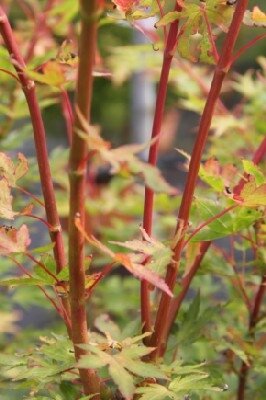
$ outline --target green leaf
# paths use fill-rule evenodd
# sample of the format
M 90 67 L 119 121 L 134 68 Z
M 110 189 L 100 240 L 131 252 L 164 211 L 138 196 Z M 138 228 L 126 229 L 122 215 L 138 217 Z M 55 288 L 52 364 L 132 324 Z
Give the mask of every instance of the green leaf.
M 123 361 L 127 367 L 127 370 L 134 374 L 145 378 L 149 378 L 166 379 L 166 377 L 164 373 L 156 366 L 152 364 L 143 362 L 141 361 L 135 361 L 129 358 L 124 357 L 124 352 L 122 352 L 121 357 L 123 357 Z
M 143 258 L 143 256 L 148 257 L 148 262 L 144 265 L 149 268 L 155 272 L 160 276 L 164 276 L 166 271 L 167 265 L 171 262 L 173 253 L 170 247 L 165 245 L 161 242 L 149 237 L 144 229 L 140 229 L 144 240 L 136 240 L 121 242 L 114 242 L 116 241 L 109 242 L 120 246 L 135 251 L 137 256 L 139 253 L 140 259 L 140 263 Z
M 123 396 L 127 399 L 131 399 L 135 389 L 133 377 L 117 362 L 118 363 L 111 363 L 109 367 L 109 371 L 110 375 L 115 383 L 116 383 Z
M 99 356 L 95 355 L 91 355 L 87 356 L 82 356 L 79 361 L 78 363 L 78 367 L 81 368 L 91 368 L 95 369 L 104 367 L 107 364 L 105 360 L 102 360 Z
M 40 265 L 36 264 L 34 267 L 34 271 L 32 275 L 33 277 L 41 280 L 43 285 L 54 285 L 56 282 L 55 278 L 52 277 L 49 273 L 50 272 L 45 271 Z
M 218 392 L 223 392 L 225 388 L 218 387 L 213 385 L 211 381 L 207 379 L 209 376 L 209 374 L 201 375 L 195 374 L 197 375 L 192 374 L 184 377 L 179 377 L 171 381 L 169 385 L 169 389 L 176 393 L 196 392 L 200 390 L 206 390 Z
M 262 185 L 258 185 L 257 186 L 255 177 L 251 175 L 248 179 L 246 183 L 244 185 L 240 193 L 241 194 L 234 194 L 233 196 L 233 200 L 237 202 L 239 204 L 245 207 L 251 207 L 266 206 L 266 183 L 260 184 Z
M 249 227 L 261 216 L 261 212 L 258 210 L 247 208 L 238 207 L 225 214 L 221 217 L 215 219 L 210 223 L 202 228 L 199 232 L 194 235 L 191 239 L 192 242 L 205 241 L 209 240 L 213 240 L 231 235 Z M 193 205 L 193 214 L 201 217 L 203 221 L 208 220 L 214 217 L 222 211 L 219 205 L 215 202 L 207 200 L 203 201 L 197 198 L 196 201 Z
M 179 13 L 175 11 L 172 11 L 167 13 L 155 24 L 157 28 L 168 25 L 169 24 L 177 20 L 179 16 Z
M 0 286 L 26 286 L 33 286 L 42 285 L 43 283 L 43 281 L 39 279 L 35 278 L 28 277 L 24 275 L 24 276 L 19 277 L 0 280 Z
M 265 183 L 265 177 L 264 175 L 258 166 L 253 163 L 255 162 L 248 160 L 242 160 L 244 171 L 248 174 L 250 174 L 254 176 L 256 185 L 260 185 L 264 183 Z
M 121 332 L 117 324 L 114 323 L 107 314 L 101 314 L 101 315 L 97 317 L 94 323 L 95 327 L 101 332 L 105 334 L 106 333 L 108 332 L 114 340 L 121 340 Z
M 26 72 L 29 78 L 37 82 L 43 83 L 56 88 L 61 88 L 66 82 L 66 78 L 62 67 L 58 62 L 54 61 L 49 61 L 43 66 L 42 71 L 42 73 L 37 72 L 33 70 L 26 70 Z
M 46 253 L 50 251 L 54 248 L 55 244 L 51 242 L 51 243 L 46 244 L 46 245 L 35 248 L 31 250 L 31 253 L 42 254 L 42 253 Z
M 141 395 L 139 399 L 142 400 L 164 400 L 169 399 L 176 400 L 180 400 L 180 397 L 175 395 L 172 391 L 169 390 L 164 386 L 157 384 L 151 384 L 148 386 L 144 387 L 140 387 L 135 390 L 135 394 L 136 393 Z
M 87 241 L 93 246 L 111 258 L 113 261 L 122 265 L 132 274 L 138 278 L 145 280 L 168 294 L 171 298 L 173 295 L 165 281 L 158 275 L 152 271 L 148 268 L 139 263 L 134 261 L 134 254 L 132 258 L 130 255 L 131 254 L 115 253 L 102 243 L 94 237 L 89 235 L 83 230 L 81 226 L 77 224 L 78 229 L 82 232 Z
M 197 318 L 199 314 L 200 310 L 200 292 L 198 292 L 191 303 L 187 312 L 187 316 L 189 317 L 187 321 L 195 321 Z
M 91 355 L 87 356 L 82 356 L 79 360 L 77 366 L 79 368 L 87 368 L 91 365 L 96 365 L 98 364 L 100 368 L 108 365 L 108 370 L 110 375 L 114 382 L 118 387 L 122 394 L 126 399 L 131 399 L 134 392 L 134 381 L 132 376 L 118 361 L 115 356 L 110 355 L 102 351 L 95 346 L 89 345 L 84 346 L 95 356 L 91 360 Z
M 175 392 L 175 393 L 192 390 L 196 388 L 197 389 L 202 388 L 206 389 L 206 385 L 207 386 L 205 382 L 199 382 L 203 380 L 204 380 L 210 376 L 207 374 L 202 375 L 196 374 L 190 374 L 190 375 L 183 377 L 179 377 L 175 379 L 173 379 L 169 385 L 169 389 Z

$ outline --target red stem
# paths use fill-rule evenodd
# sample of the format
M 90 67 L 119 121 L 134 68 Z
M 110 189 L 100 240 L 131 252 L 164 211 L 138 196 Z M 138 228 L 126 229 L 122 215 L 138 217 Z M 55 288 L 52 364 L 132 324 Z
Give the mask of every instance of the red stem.
M 157 95 L 154 118 L 151 139 L 157 138 L 150 148 L 149 152 L 148 163 L 155 166 L 157 162 L 159 141 L 159 137 L 161 129 L 164 111 L 167 92 L 167 87 L 170 69 L 177 40 L 179 21 L 177 20 L 171 24 L 168 35 L 165 49 L 163 62 Z M 143 328 L 143 332 L 151 332 L 151 314 L 150 310 L 149 287 L 148 282 L 144 281 L 141 284 L 141 316 Z M 152 230 L 152 223 L 154 203 L 154 191 L 150 188 L 146 186 L 145 189 L 144 210 L 143 219 L 143 227 L 148 235 L 151 236 Z M 176 3 L 174 11 L 182 11 L 181 7 Z
M 82 128 L 80 120 L 76 111 L 75 118 L 69 164 L 70 196 L 69 229 L 69 275 L 72 330 L 72 337 L 76 359 L 78 359 L 83 355 L 88 353 L 76 345 L 81 344 L 85 344 L 89 342 L 86 309 L 85 271 L 84 258 L 84 238 L 75 225 L 75 217 L 79 214 L 81 226 L 84 227 L 85 213 L 86 179 L 88 150 L 85 141 L 80 137 L 78 133 Z M 90 122 L 90 115 L 93 85 L 93 68 L 95 60 L 97 33 L 97 23 L 99 7 L 97 0 L 80 0 L 81 29 L 79 39 L 79 61 L 76 94 L 76 108 L 80 114 Z M 94 370 L 88 369 L 80 369 L 79 373 L 84 391 L 85 395 L 96 394 L 93 400 L 99 400 L 100 384 L 99 379 Z
M 61 317 L 65 320 L 64 315 L 63 317 L 62 311 L 58 306 L 54 300 L 55 299 L 51 298 L 43 287 L 39 285 L 36 286 L 44 293 L 45 297 L 49 300 L 56 310 Z M 32 276 L 28 270 L 19 262 L 13 257 L 10 255 L 7 256 L 18 266 L 18 267 L 23 273 L 31 278 L 32 278 Z
M 240 49 L 239 50 L 234 56 L 232 60 L 231 64 L 235 63 L 240 56 L 251 47 L 258 41 L 266 37 L 266 33 L 265 33 L 256 37 L 249 42 Z
M 266 152 L 266 136 L 265 136 L 262 141 L 257 150 L 256 150 L 252 159 L 255 165 L 256 164 L 260 163 L 261 161 L 265 156 Z
M 57 211 L 54 191 L 50 168 L 49 165 L 49 159 L 46 145 L 45 130 L 35 91 L 35 85 L 34 81 L 30 80 L 24 72 L 25 64 L 18 47 L 13 34 L 12 29 L 6 15 L 0 5 L 0 32 L 3 38 L 4 42 L 11 57 L 11 60 L 18 75 L 19 80 L 22 86 L 23 91 L 27 101 L 32 122 L 36 152 L 39 169 L 41 184 L 44 198 L 47 221 L 51 227 L 49 231 L 51 239 L 55 244 L 54 249 L 54 254 L 58 273 L 66 264 L 61 227 Z
M 3 68 L 0 68 L 0 71 L 5 73 L 12 77 L 13 78 L 18 82 L 19 82 L 19 80 L 16 75 L 12 73 L 13 72 L 7 70 Z
M 73 121 L 74 120 L 73 116 L 73 112 L 70 100 L 68 94 L 66 90 L 62 90 L 61 95 L 61 105 L 63 113 L 65 119 L 67 135 L 69 144 L 71 145 L 72 141 Z
M 203 15 L 207 28 L 209 40 L 212 48 L 212 53 L 216 63 L 219 61 L 219 55 L 216 47 L 214 38 L 212 32 L 211 25 L 209 21 L 208 16 L 205 9 L 206 5 L 205 4 L 201 4 L 201 7 Z
M 211 244 L 211 241 L 201 242 L 199 253 L 196 257 L 193 264 L 189 270 L 189 271 L 184 277 L 181 284 L 182 288 L 180 293 L 176 298 L 172 300 L 167 322 L 166 333 L 168 337 L 169 332 L 174 322 L 179 311 L 181 305 L 187 293 L 191 283 L 199 268 L 203 259 L 209 248 Z
M 210 218 L 202 223 L 196 228 L 195 229 L 184 243 L 183 246 L 183 250 L 185 247 L 193 237 L 205 227 L 215 220 L 216 220 L 224 215 L 230 211 L 238 206 L 238 204 L 234 204 L 229 207 L 223 210 L 219 213 Z
M 264 274 L 261 279 L 260 285 L 255 295 L 254 300 L 252 311 L 250 314 L 248 330 L 249 335 L 254 336 L 254 330 L 258 321 L 260 311 L 266 291 L 266 274 Z M 239 382 L 237 400 L 244 400 L 245 396 L 245 391 L 246 383 L 249 371 L 252 363 L 247 364 L 243 361 L 240 369 L 239 376 Z M 256 242 L 257 246 L 261 248 L 265 247 L 265 241 L 264 237 L 260 239 L 260 234 L 261 226 L 264 222 L 259 221 L 255 223 L 255 228 Z
M 34 263 L 39 265 L 46 273 L 54 279 L 57 284 L 59 282 L 56 275 L 55 275 L 46 268 L 45 264 L 44 264 L 40 261 L 36 259 L 33 255 L 27 252 L 25 253 L 27 257 L 31 259 Z
M 222 48 L 220 57 L 215 70 L 210 90 L 204 109 L 200 122 L 198 134 L 193 150 L 187 179 L 179 211 L 176 231 L 179 235 L 174 251 L 174 260 L 168 267 L 166 278 L 166 282 L 172 292 L 175 285 L 181 254 L 183 248 L 184 236 L 188 223 L 190 210 L 193 198 L 199 170 L 202 153 L 205 147 L 215 107 L 221 91 L 223 81 L 230 67 L 234 46 L 239 33 L 246 8 L 249 0 L 238 0 L 230 27 Z M 162 294 L 157 314 L 154 331 L 151 339 L 151 343 L 156 349 L 152 355 L 152 359 L 164 354 L 166 343 L 166 330 L 169 308 L 171 300 L 168 295 Z
M 34 199 L 37 203 L 43 207 L 45 207 L 45 204 L 38 198 L 34 195 L 23 188 L 19 186 L 16 185 L 16 189 L 20 190 L 23 193 Z

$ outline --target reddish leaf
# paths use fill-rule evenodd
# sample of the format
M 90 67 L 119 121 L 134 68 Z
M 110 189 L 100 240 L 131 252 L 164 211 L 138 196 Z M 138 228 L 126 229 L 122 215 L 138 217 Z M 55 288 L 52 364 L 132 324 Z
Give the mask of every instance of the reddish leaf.
M 104 140 L 100 135 L 99 128 L 89 125 L 85 117 L 81 114 L 79 110 L 76 110 L 82 129 L 78 131 L 79 136 L 85 140 L 90 150 L 96 150 L 104 161 L 110 163 L 112 168 L 112 173 L 119 172 L 122 168 L 126 168 L 131 173 L 135 175 L 140 175 L 143 177 L 146 184 L 148 186 L 156 192 L 161 192 L 171 194 L 176 194 L 176 189 L 172 187 L 166 182 L 161 173 L 156 167 L 144 162 L 140 161 L 136 155 L 138 153 L 147 148 L 150 143 L 125 145 L 114 149 L 110 149 L 110 143 Z
M 59 62 L 55 61 L 48 61 L 42 68 L 42 73 L 34 71 L 28 70 L 26 72 L 30 79 L 32 79 L 38 82 L 46 84 L 53 87 L 60 88 L 67 82 L 64 69 L 62 65 Z
M 132 261 L 131 255 L 129 254 L 117 253 L 115 255 L 115 260 L 120 263 L 133 275 L 142 280 L 145 280 L 150 283 L 154 286 L 160 289 L 165 292 L 171 297 L 173 297 L 173 295 L 165 281 L 147 267 Z
M 14 164 L 12 160 L 4 153 L 0 152 L 0 175 L 5 178 L 9 185 L 9 186 L 14 187 L 16 186 L 16 181 L 18 180 L 26 174 L 28 170 L 28 164 L 27 160 L 22 153 L 18 153 L 18 160 L 19 160 L 17 164 Z
M 221 165 L 218 160 L 214 159 L 215 158 L 211 158 L 205 162 L 204 165 L 201 165 L 199 175 L 202 180 L 208 184 L 214 189 L 219 192 L 221 192 L 227 187 L 231 187 L 232 183 L 237 177 L 236 171 L 237 172 L 236 168 L 233 164 Z
M 128 271 L 141 280 L 145 280 L 165 292 L 171 297 L 173 297 L 173 295 L 169 288 L 163 279 L 158 275 L 146 267 L 133 261 L 131 255 L 129 254 L 115 253 L 102 243 L 93 236 L 92 235 L 88 235 L 80 224 L 79 218 L 76 218 L 76 226 L 83 235 L 88 242 L 102 252 L 109 256 L 114 262 L 122 264 Z
M 112 1 L 118 8 L 120 10 L 124 12 L 129 12 L 135 4 L 136 5 L 139 1 L 137 0 L 112 0 Z
M 25 252 L 30 243 L 29 233 L 26 225 L 22 225 L 19 229 L 14 228 L 10 228 L 4 227 L 0 228 L 0 254 L 18 253 L 22 253 Z
M 253 9 L 253 11 L 248 11 L 248 9 L 245 13 L 244 21 L 243 21 L 246 25 L 251 26 L 262 27 L 266 27 L 266 13 L 262 12 L 259 7 L 255 6 Z
M 1 179 L 0 182 L 0 217 L 3 218 L 10 219 L 14 219 L 14 217 L 17 213 L 14 212 L 12 208 L 12 200 L 13 198 L 11 194 L 10 188 L 6 179 Z
M 249 207 L 266 206 L 266 183 L 259 185 L 256 184 L 256 181 L 254 176 L 250 176 L 247 181 L 243 186 L 241 190 L 240 194 L 233 193 L 233 200 L 242 205 L 245 206 Z

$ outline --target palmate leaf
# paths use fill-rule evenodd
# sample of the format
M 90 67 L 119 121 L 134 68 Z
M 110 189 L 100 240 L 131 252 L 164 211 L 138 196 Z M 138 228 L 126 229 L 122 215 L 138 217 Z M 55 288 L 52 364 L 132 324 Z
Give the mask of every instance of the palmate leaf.
M 155 24 L 157 28 L 168 25 L 169 24 L 173 22 L 179 18 L 179 13 L 175 11 L 171 11 L 167 13 Z
M 10 187 L 16 187 L 16 182 L 27 173 L 28 169 L 28 162 L 24 155 L 22 153 L 18 153 L 18 160 L 17 164 L 14 164 L 12 160 L 4 153 L 0 152 L 0 176 L 6 179 Z
M 23 276 L 11 278 L 7 278 L 2 280 L 0 280 L 0 286 L 6 286 L 10 287 L 19 286 L 35 286 L 42 285 L 43 283 L 42 279 L 32 278 L 28 276 L 24 275 Z
M 260 10 L 261 9 L 257 6 L 255 6 L 252 11 L 247 10 L 245 13 L 243 22 L 245 25 L 257 27 L 266 27 L 266 13 Z
M 256 184 L 257 185 L 261 185 L 266 182 L 264 181 L 266 180 L 264 175 L 260 168 L 256 165 L 255 165 L 253 161 L 247 160 L 242 160 L 244 171 L 248 174 L 252 175 L 254 177 Z
M 139 263 L 134 261 L 134 255 L 119 253 L 115 253 L 110 249 L 98 240 L 92 235 L 88 235 L 85 231 L 81 226 L 78 219 L 76 219 L 76 226 L 84 236 L 85 239 L 93 246 L 111 258 L 113 262 L 118 263 L 122 265 L 133 275 L 142 280 L 145 280 L 168 294 L 171 298 L 173 295 L 165 281 L 157 274 L 147 267 Z
M 0 357 L 0 363 L 2 367 L 3 376 L 16 382 L 21 381 L 21 385 L 30 385 L 31 390 L 44 388 L 49 386 L 50 382 L 55 383 L 59 381 L 66 370 L 73 368 L 75 363 L 73 347 L 71 342 L 66 337 L 57 335 L 53 335 L 52 337 L 40 337 L 41 344 L 38 346 L 32 346 L 29 351 L 24 353 L 18 352 L 14 355 L 10 354 L 8 356 L 2 355 Z
M 242 189 L 239 194 L 233 194 L 233 200 L 237 202 L 239 204 L 246 207 L 251 207 L 266 206 L 266 183 L 261 184 L 257 185 L 255 177 L 251 175 L 245 183 Z
M 132 7 L 138 3 L 138 0 L 112 0 L 112 1 L 118 8 L 120 10 L 124 12 L 129 12 L 132 8 Z
M 112 356 L 94 346 L 90 345 L 86 345 L 86 349 L 89 350 L 92 355 L 86 356 L 82 356 L 78 362 L 77 367 L 80 368 L 100 368 L 104 366 L 108 366 L 108 370 L 110 375 L 114 382 L 118 387 L 122 394 L 126 399 L 131 399 L 134 392 L 134 380 L 132 375 L 116 360 L 115 356 Z
M 199 172 L 199 176 L 203 182 L 207 183 L 210 186 L 216 191 L 220 193 L 224 191 L 225 187 L 230 187 L 234 181 L 237 177 L 237 172 L 236 168 L 233 164 L 221 165 L 218 160 L 213 158 L 209 158 L 204 164 L 201 164 Z
M 116 241 L 109 242 L 117 245 L 131 250 L 135 252 L 140 254 L 140 260 L 145 256 L 144 258 L 151 257 L 145 265 L 161 276 L 165 275 L 166 267 L 170 262 L 172 258 L 173 253 L 169 246 L 165 246 L 162 242 L 156 240 L 150 237 L 147 234 L 144 229 L 141 229 L 142 235 L 144 240 L 135 240 L 123 242 L 114 242 Z
M 5 227 L 0 228 L 0 254 L 19 253 L 24 253 L 29 245 L 31 241 L 29 235 L 28 229 L 26 225 L 22 225 L 19 229 L 12 228 L 7 230 Z
M 208 29 L 205 17 L 208 19 L 210 25 L 218 26 L 222 31 L 226 31 L 231 21 L 233 12 L 232 7 L 227 6 L 224 0 L 208 0 L 204 3 L 196 0 L 186 3 L 182 2 L 183 6 L 183 10 L 178 14 L 178 18 L 182 21 L 183 25 L 182 30 L 183 32 L 179 39 L 178 50 L 181 56 L 195 62 L 198 60 L 208 63 L 214 63 L 213 53 L 211 52 L 212 48 L 210 41 Z
M 51 86 L 51 87 L 60 88 L 67 82 L 67 80 L 64 69 L 60 63 L 56 61 L 48 61 L 42 68 L 42 73 L 30 70 L 26 70 L 26 72 L 29 78 L 37 82 L 45 84 Z
M 106 344 L 100 342 L 98 346 L 89 344 L 80 346 L 90 351 L 90 355 L 81 357 L 78 363 L 78 368 L 101 368 L 107 366 L 111 377 L 123 395 L 126 399 L 131 399 L 135 390 L 134 375 L 140 376 L 144 378 L 148 378 L 150 377 L 162 379 L 167 379 L 166 375 L 161 370 L 158 366 L 141 361 L 141 357 L 150 353 L 155 349 L 153 348 L 149 348 L 141 344 L 134 343 L 141 341 L 146 334 L 131 338 L 127 338 L 120 342 L 113 342 L 110 337 L 109 340 Z
M 149 385 L 144 387 L 140 387 L 135 390 L 135 393 L 140 394 L 139 400 L 169 400 L 167 399 L 176 400 L 180 400 L 180 396 L 177 395 L 173 392 L 169 390 L 164 386 L 157 384 L 151 384 Z
M 136 155 L 153 143 L 135 144 L 126 145 L 113 149 L 112 150 L 110 143 L 104 140 L 100 135 L 100 131 L 98 127 L 89 125 L 86 119 L 78 109 L 76 110 L 82 129 L 78 131 L 79 136 L 86 142 L 90 150 L 95 150 L 103 160 L 111 165 L 112 173 L 117 173 L 122 170 L 125 170 L 131 174 L 143 177 L 146 184 L 148 186 L 156 192 L 162 192 L 170 194 L 175 194 L 176 190 L 166 182 L 159 170 L 155 167 L 138 159 Z
M 179 377 L 171 381 L 168 388 L 174 392 L 175 393 L 181 393 L 196 392 L 200 390 L 209 390 L 217 392 L 221 392 L 224 391 L 224 388 L 213 386 L 213 384 L 206 378 L 209 378 L 209 374 L 206 373 L 205 375 L 193 374 L 183 377 Z
M 13 197 L 12 198 L 10 187 L 6 179 L 1 179 L 0 182 L 0 217 L 3 218 L 13 220 L 15 216 L 17 213 L 13 211 L 12 205 Z
M 220 217 L 213 220 L 212 222 L 205 226 L 191 238 L 192 242 L 204 241 L 209 240 L 213 240 L 231 235 L 249 227 L 261 216 L 261 212 L 259 210 L 247 208 L 238 207 Z M 193 205 L 192 211 L 195 216 L 199 215 L 202 221 L 206 221 L 212 218 L 216 215 L 223 211 L 217 203 L 213 201 L 200 199 L 196 199 Z

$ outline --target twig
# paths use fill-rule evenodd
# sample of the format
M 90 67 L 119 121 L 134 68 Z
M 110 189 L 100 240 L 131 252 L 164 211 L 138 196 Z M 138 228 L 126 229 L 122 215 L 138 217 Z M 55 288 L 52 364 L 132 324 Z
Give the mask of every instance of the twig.
M 240 49 L 238 51 L 234 56 L 232 60 L 232 64 L 236 62 L 238 58 L 242 55 L 258 41 L 264 39 L 266 37 L 266 33 L 265 33 L 256 37 L 249 42 Z

